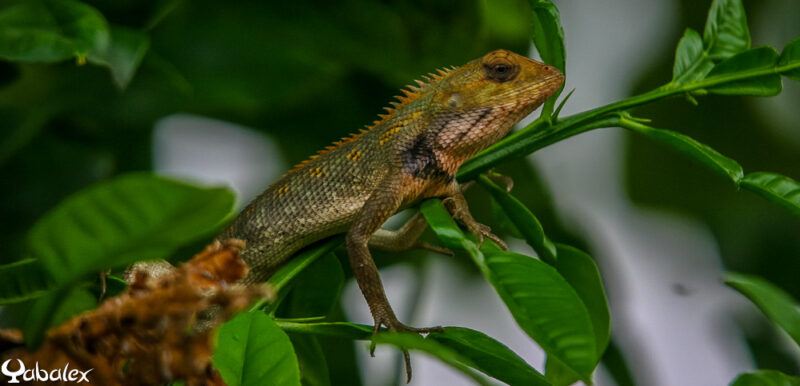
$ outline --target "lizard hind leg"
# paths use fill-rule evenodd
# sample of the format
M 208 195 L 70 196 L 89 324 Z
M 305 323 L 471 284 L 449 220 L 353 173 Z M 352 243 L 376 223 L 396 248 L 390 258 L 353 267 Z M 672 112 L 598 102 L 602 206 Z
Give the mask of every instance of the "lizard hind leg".
M 410 218 L 397 230 L 377 229 L 370 238 L 368 247 L 380 250 L 392 252 L 404 251 L 412 248 L 416 248 L 428 250 L 445 255 L 453 256 L 453 252 L 446 248 L 430 244 L 419 240 L 420 237 L 427 227 L 427 222 L 421 212 L 418 212 Z

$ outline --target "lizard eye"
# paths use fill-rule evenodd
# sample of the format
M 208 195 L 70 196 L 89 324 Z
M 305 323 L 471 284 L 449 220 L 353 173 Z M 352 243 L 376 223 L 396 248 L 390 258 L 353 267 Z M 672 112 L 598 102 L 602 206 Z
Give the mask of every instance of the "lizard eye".
M 519 72 L 519 67 L 504 58 L 496 58 L 496 60 L 484 64 L 484 70 L 488 79 L 498 82 L 504 82 L 514 79 Z

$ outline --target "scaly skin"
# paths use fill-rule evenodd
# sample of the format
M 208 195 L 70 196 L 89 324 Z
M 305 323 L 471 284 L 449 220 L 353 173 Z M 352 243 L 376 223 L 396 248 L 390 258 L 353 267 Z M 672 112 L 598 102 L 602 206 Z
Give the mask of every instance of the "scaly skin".
M 563 75 L 552 67 L 504 50 L 495 50 L 460 67 L 442 70 L 407 90 L 372 127 L 341 141 L 290 171 L 249 204 L 221 235 L 219 239 L 235 238 L 247 241 L 241 257 L 249 264 L 251 273 L 243 280 L 250 283 L 264 281 L 299 249 L 331 235 L 347 232 L 346 243 L 354 275 L 371 311 L 377 331 L 380 325 L 394 331 L 430 332 L 430 328 L 417 329 L 406 326 L 398 321 L 384 293 L 377 269 L 368 250 L 370 239 L 386 220 L 399 210 L 411 206 L 425 198 L 439 197 L 447 199 L 447 206 L 453 216 L 479 237 L 492 237 L 488 228 L 473 221 L 454 176 L 462 163 L 506 135 L 513 125 L 533 111 L 558 90 L 563 81 Z M 408 227 L 409 231 L 394 238 L 374 236 L 375 246 L 397 250 L 411 246 L 426 224 L 417 216 Z

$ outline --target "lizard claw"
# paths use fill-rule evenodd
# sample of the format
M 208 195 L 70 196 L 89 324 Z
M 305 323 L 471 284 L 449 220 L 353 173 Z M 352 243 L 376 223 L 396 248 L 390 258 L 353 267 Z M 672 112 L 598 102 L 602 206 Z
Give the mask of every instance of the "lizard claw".
M 440 326 L 421 328 L 417 328 L 406 325 L 400 322 L 396 318 L 392 318 L 388 320 L 383 319 L 375 321 L 375 325 L 373 329 L 373 337 L 378 334 L 382 325 L 385 325 L 390 332 L 406 332 L 424 334 L 435 332 L 444 332 L 444 328 Z M 410 383 L 412 376 L 412 371 L 409 352 L 405 349 L 402 349 L 407 378 L 407 383 Z M 370 354 L 373 358 L 376 344 L 373 338 L 370 345 Z
M 484 238 L 488 238 L 497 244 L 502 250 L 507 251 L 508 248 L 505 242 L 500 238 L 492 233 L 491 234 L 491 229 L 489 226 L 473 221 L 472 224 L 465 224 L 470 232 L 476 236 L 477 240 L 478 247 L 481 248 L 484 240 Z

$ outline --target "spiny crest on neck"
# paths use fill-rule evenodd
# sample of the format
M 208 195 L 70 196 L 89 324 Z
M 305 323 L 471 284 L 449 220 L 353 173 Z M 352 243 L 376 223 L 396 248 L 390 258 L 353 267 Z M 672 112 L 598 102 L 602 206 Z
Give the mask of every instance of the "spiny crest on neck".
M 434 72 L 422 76 L 423 80 L 415 80 L 416 85 L 410 84 L 399 90 L 404 94 L 395 96 L 396 101 L 389 101 L 390 107 L 383 107 L 387 112 L 384 114 L 378 114 L 380 119 L 373 121 L 372 125 L 367 125 L 367 130 L 370 130 L 389 120 L 393 117 L 397 110 L 417 99 L 423 95 L 432 85 L 445 77 L 457 67 L 452 66 L 449 68 L 443 68 L 439 69 Z
M 395 95 L 395 101 L 388 102 L 392 107 L 384 107 L 387 113 L 378 114 L 379 119 L 375 120 L 371 125 L 368 125 L 357 133 L 353 133 L 348 136 L 344 137 L 314 154 L 307 159 L 296 165 L 271 186 L 276 184 L 288 175 L 293 173 L 303 168 L 313 160 L 326 153 L 338 147 L 351 142 L 355 140 L 365 133 L 389 120 L 404 106 L 421 97 L 432 85 L 445 77 L 458 67 L 452 66 L 451 67 L 438 69 L 434 72 L 422 76 L 423 80 L 415 80 L 416 85 L 410 84 L 400 90 L 403 95 Z

